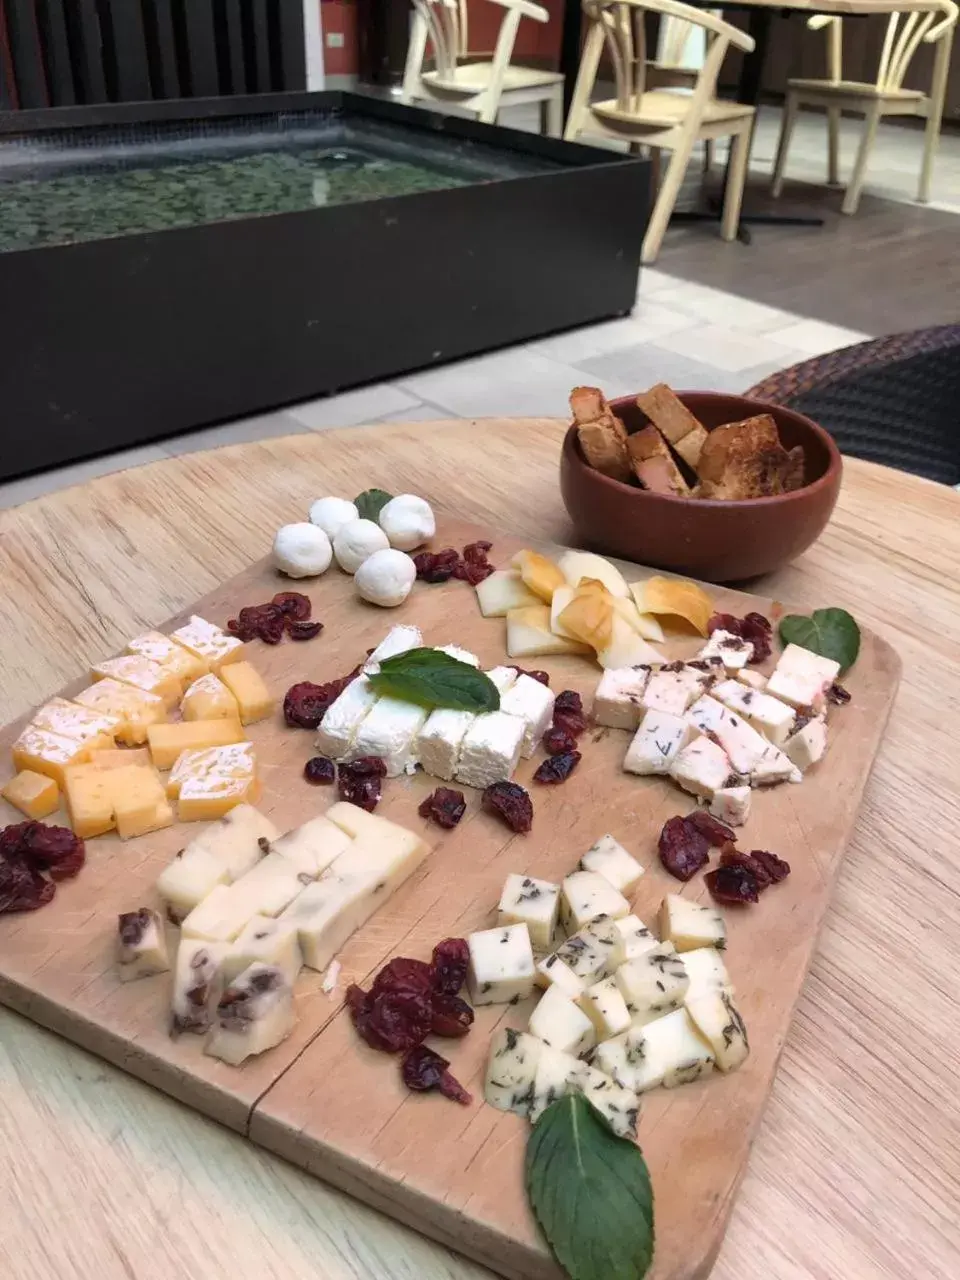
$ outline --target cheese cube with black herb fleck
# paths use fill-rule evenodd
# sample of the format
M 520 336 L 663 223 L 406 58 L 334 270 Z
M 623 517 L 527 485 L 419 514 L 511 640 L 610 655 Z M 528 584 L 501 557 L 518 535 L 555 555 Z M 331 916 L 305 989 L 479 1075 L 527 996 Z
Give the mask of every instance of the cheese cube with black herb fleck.
M 722 951 L 726 945 L 725 925 L 721 913 L 713 906 L 694 902 L 677 894 L 668 894 L 662 902 L 659 914 L 659 925 L 662 938 L 673 943 L 677 951 L 683 953 L 700 947 L 713 946 Z
M 632 1026 L 628 1030 L 599 1044 L 591 1057 L 591 1064 L 622 1086 L 639 1093 L 643 1078 L 642 1066 L 645 1055 L 645 1028 Z
M 507 877 L 498 907 L 498 924 L 503 925 L 526 924 L 534 950 L 541 952 L 549 951 L 552 946 L 559 908 L 559 887 L 551 882 L 517 874 L 512 874 Z
M 709 813 L 727 826 L 739 826 L 745 824 L 749 815 L 752 799 L 751 787 L 744 785 L 719 788 L 714 793 L 709 805 Z
M 604 915 L 614 920 L 630 913 L 630 905 L 626 898 L 601 875 L 590 871 L 577 871 L 564 878 L 561 887 L 560 920 L 568 934 L 579 930 L 592 921 Z
M 683 789 L 699 797 L 710 800 L 716 791 L 724 787 L 733 772 L 731 762 L 725 751 L 710 738 L 700 737 L 681 750 L 670 766 L 668 773 Z
M 796 719 L 795 709 L 782 701 L 763 692 L 745 686 L 738 680 L 727 680 L 713 687 L 713 696 L 731 711 L 735 712 L 746 719 L 752 727 L 778 746 L 782 745 L 791 732 Z
M 783 751 L 793 765 L 803 773 L 821 759 L 826 749 L 827 739 L 826 721 L 822 718 L 815 718 L 806 722 L 783 743 Z
M 593 716 L 596 723 L 602 726 L 636 731 L 644 712 L 641 700 L 650 676 L 650 667 L 640 667 L 616 668 L 605 670 L 594 695 Z
M 682 960 L 670 943 L 662 943 L 656 948 L 620 966 L 615 975 L 617 985 L 623 996 L 632 1022 L 642 1025 L 676 1009 L 682 1002 L 689 986 L 689 980 Z
M 643 1092 L 661 1085 L 668 1088 L 691 1082 L 712 1071 L 714 1063 L 713 1050 L 700 1035 L 685 1008 L 680 1008 L 644 1026 L 643 1059 L 637 1065 L 632 1080 L 638 1092 Z
M 642 697 L 642 705 L 649 710 L 661 712 L 680 717 L 710 683 L 713 675 L 707 670 L 687 666 L 683 664 L 672 664 L 656 671 L 651 675 Z
M 515 1003 L 531 994 L 534 986 L 535 964 L 528 928 L 525 923 L 471 933 L 467 939 L 470 956 L 467 983 L 471 1000 L 474 1005 L 497 1003 Z
M 734 988 L 720 952 L 713 945 L 694 949 L 683 953 L 683 962 L 689 981 L 689 986 L 685 996 L 685 1003 L 703 996 L 724 992 L 730 995 L 734 995 Z
M 555 953 L 577 977 L 586 981 L 596 981 L 613 973 L 625 958 L 625 945 L 615 921 L 606 916 L 602 916 L 568 938 Z
M 555 1101 L 567 1094 L 582 1065 L 581 1061 L 571 1054 L 560 1051 L 544 1043 L 540 1050 L 533 1092 L 533 1097 L 529 1111 L 529 1118 L 532 1123 L 536 1123 L 542 1113 Z
M 565 995 L 576 1001 L 587 986 L 586 981 L 575 974 L 571 968 L 561 959 L 556 952 L 538 961 L 536 967 L 536 982 L 539 987 L 547 988 L 555 984 Z
M 707 643 L 696 656 L 701 660 L 708 660 L 712 658 L 720 658 L 729 674 L 734 675 L 747 666 L 754 654 L 753 644 L 732 633 L 719 629 L 713 632 Z
M 578 1057 L 588 1052 L 597 1043 L 594 1025 L 580 1007 L 567 997 L 556 985 L 548 988 L 533 1011 L 528 1024 L 528 1031 L 555 1049 Z
M 659 942 L 637 916 L 631 914 L 614 922 L 616 928 L 620 934 L 623 941 L 623 960 L 630 960 L 642 955 L 658 946 Z
M 737 1069 L 749 1055 L 749 1044 L 745 1025 L 729 994 L 724 991 L 715 991 L 687 1001 L 686 1010 L 699 1033 L 711 1047 L 718 1069 L 724 1073 Z
M 539 1060 L 544 1047 L 543 1043 L 532 1035 L 509 1027 L 500 1029 L 492 1040 L 484 1086 L 484 1097 L 489 1104 L 503 1111 L 512 1111 L 527 1117 L 534 1097 L 534 1088 Z
M 630 1139 L 636 1139 L 639 1110 L 639 1100 L 635 1092 L 628 1090 L 594 1067 L 583 1063 L 573 1083 L 575 1089 L 580 1093 L 598 1110 L 618 1136 Z
M 801 710 L 808 708 L 819 711 L 824 704 L 826 691 L 837 678 L 840 672 L 840 664 L 790 642 L 783 651 L 772 674 L 767 683 L 766 692 Z
M 597 1040 L 602 1041 L 623 1033 L 631 1024 L 631 1015 L 623 995 L 614 978 L 610 977 L 589 986 L 579 998 L 578 1004 L 582 1011 L 587 1014 L 594 1026 Z
M 667 774 L 673 761 L 695 735 L 695 727 L 684 717 L 653 710 L 646 712 L 627 751 L 623 764 L 623 770 L 642 776 Z
M 636 886 L 644 872 L 643 868 L 611 835 L 607 834 L 599 839 L 581 859 L 581 869 L 598 873 L 620 892 L 627 894 Z

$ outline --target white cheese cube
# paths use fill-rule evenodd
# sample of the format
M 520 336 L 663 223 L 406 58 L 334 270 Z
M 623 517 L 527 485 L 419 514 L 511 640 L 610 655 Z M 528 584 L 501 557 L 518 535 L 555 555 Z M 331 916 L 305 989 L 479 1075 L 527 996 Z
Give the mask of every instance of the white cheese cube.
M 231 886 L 220 884 L 215 889 L 182 920 L 182 937 L 224 943 L 234 940 L 246 924 L 259 911 L 259 903 L 246 900 L 239 902 L 231 895 Z
M 677 894 L 667 894 L 662 903 L 658 918 L 662 938 L 673 943 L 679 953 L 683 953 L 702 947 L 712 946 L 722 951 L 726 946 L 726 933 L 723 917 L 714 906 L 694 902 Z
M 554 953 L 538 961 L 536 967 L 536 982 L 538 986 L 548 988 L 554 984 L 569 998 L 576 1000 L 587 985 L 584 979 L 578 976 L 574 972 L 558 955 Z
M 718 1069 L 724 1073 L 734 1070 L 744 1062 L 749 1053 L 749 1044 L 745 1025 L 729 994 L 723 991 L 715 991 L 688 1000 L 686 1004 L 687 1013 L 701 1036 L 710 1046 Z
M 530 995 L 534 986 L 535 964 L 529 933 L 525 923 L 471 933 L 467 939 L 470 956 L 467 981 L 471 1000 L 474 1005 L 496 1003 L 514 1003 Z
M 713 1071 L 713 1051 L 699 1034 L 685 1008 L 680 1008 L 644 1026 L 643 1059 L 636 1065 L 631 1080 L 638 1092 L 643 1092 L 661 1085 L 670 1088 L 691 1082 Z
M 686 717 L 687 721 L 703 734 L 714 733 L 723 721 L 727 713 L 724 705 L 711 695 L 705 694 L 689 707 Z
M 501 696 L 500 711 L 515 716 L 523 722 L 524 729 L 521 753 L 525 759 L 533 755 L 552 719 L 555 696 L 547 686 L 525 674 L 521 674 L 509 690 Z
M 559 887 L 551 882 L 517 874 L 512 874 L 507 877 L 498 906 L 498 924 L 502 926 L 517 924 L 526 924 L 534 950 L 540 952 L 549 951 L 552 946 L 559 908 Z
M 689 984 L 684 1000 L 686 1004 L 702 996 L 724 992 L 732 996 L 734 992 L 729 975 L 720 952 L 714 946 L 706 946 L 683 952 L 683 963 L 689 980 Z
M 229 881 L 237 880 L 256 865 L 269 850 L 269 845 L 281 834 L 275 824 L 250 804 L 240 803 L 230 810 L 219 819 L 202 829 L 188 844 L 186 854 L 192 854 L 194 850 L 201 850 L 217 859 L 225 867 Z
M 707 737 L 699 737 L 688 745 L 676 756 L 669 769 L 670 776 L 686 791 L 709 800 L 716 791 L 726 786 L 733 771 L 729 757 L 723 749 Z
M 596 1034 L 593 1022 L 578 1005 L 564 995 L 555 984 L 546 990 L 533 1011 L 528 1024 L 528 1031 L 558 1051 L 578 1057 L 587 1052 L 596 1044 Z
M 730 711 L 735 712 L 747 720 L 750 725 L 772 743 L 782 745 L 791 732 L 796 719 L 796 712 L 791 706 L 765 693 L 748 688 L 737 680 L 728 680 L 715 685 L 712 695 Z
M 645 1054 L 645 1027 L 631 1026 L 628 1030 L 599 1044 L 590 1059 L 593 1066 L 627 1089 L 638 1092 L 642 1081 L 641 1067 Z
M 783 746 L 784 752 L 794 766 L 803 772 L 819 761 L 825 753 L 827 741 L 827 728 L 824 718 L 815 718 L 806 722 L 787 739 Z
M 725 708 L 725 713 L 713 731 L 717 740 L 729 759 L 733 772 L 743 776 L 750 775 L 757 766 L 769 755 L 777 750 L 740 716 Z
M 486 676 L 490 679 L 501 695 L 509 691 L 517 681 L 519 674 L 516 668 L 511 666 L 500 665 L 485 672 Z
M 118 972 L 121 981 L 125 982 L 168 971 L 170 964 L 163 921 L 157 912 L 148 908 L 142 908 L 136 911 L 123 913 L 118 918 L 118 939 L 117 948 Z
M 527 1117 L 534 1100 L 534 1090 L 539 1060 L 545 1047 L 542 1041 L 527 1033 L 510 1028 L 502 1028 L 492 1039 L 484 1087 L 484 1097 L 489 1104 L 503 1111 L 512 1111 Z
M 392 851 L 397 858 L 411 856 L 421 859 L 429 850 L 420 835 L 400 825 L 348 802 L 340 801 L 331 806 L 324 816 L 356 841 L 362 838 L 381 843 Z
M 425 723 L 429 712 L 425 708 L 388 696 L 381 698 L 362 720 L 356 732 L 350 751 L 351 758 L 376 757 L 384 761 L 387 777 L 396 777 L 406 772 L 412 772 L 416 762 L 415 749 L 417 737 Z
M 234 903 L 247 902 L 261 904 L 244 920 L 245 924 L 257 913 L 272 917 L 277 916 L 314 878 L 311 874 L 300 872 L 291 860 L 272 852 L 231 886 L 231 895 Z
M 544 1043 L 540 1050 L 531 1103 L 528 1114 L 531 1123 L 536 1123 L 540 1116 L 553 1102 L 566 1095 L 570 1090 L 571 1084 L 578 1076 L 582 1064 L 579 1059 L 571 1054 L 562 1052 Z
M 216 1020 L 204 1047 L 204 1052 L 232 1065 L 239 1065 L 249 1057 L 260 1054 L 282 1042 L 292 1031 L 296 1021 L 292 985 L 280 968 L 255 962 L 238 976 L 222 994 L 216 1013 Z
M 631 1025 L 631 1014 L 627 1007 L 625 999 L 614 978 L 610 977 L 588 987 L 582 994 L 577 1003 L 593 1024 L 597 1041 L 602 1041 L 625 1032 Z
M 681 1005 L 690 983 L 683 962 L 671 945 L 662 943 L 657 947 L 620 966 L 615 973 L 616 983 L 624 999 L 632 1022 L 642 1025 L 671 1011 Z
M 581 868 L 599 874 L 620 892 L 627 894 L 636 886 L 644 872 L 643 868 L 611 835 L 607 834 L 600 838 L 580 860 Z
M 639 1110 L 639 1100 L 635 1092 L 628 1090 L 594 1067 L 582 1064 L 573 1085 L 600 1113 L 619 1137 L 636 1139 Z
M 174 967 L 172 998 L 172 1034 L 187 1031 L 200 1033 L 206 1031 L 211 1022 L 214 1010 L 223 988 L 222 962 L 227 953 L 227 946 L 198 939 L 181 938 Z
M 564 878 L 561 887 L 560 920 L 568 934 L 575 932 L 602 916 L 616 919 L 630 914 L 630 905 L 626 898 L 601 875 L 590 871 L 577 871 Z
M 446 645 L 434 646 L 437 650 L 465 664 L 478 669 L 480 664 L 478 657 L 470 652 L 458 646 L 450 644 Z
M 156 887 L 165 904 L 169 918 L 175 922 L 181 921 L 218 886 L 226 885 L 229 881 L 228 869 L 213 855 L 201 849 L 187 848 L 169 864 L 159 876 Z
M 523 743 L 525 724 L 518 718 L 500 711 L 477 715 L 465 734 L 455 775 L 457 780 L 464 784 L 483 789 L 495 782 L 509 779 L 518 763 Z
M 802 781 L 802 773 L 779 748 L 771 744 L 762 757 L 754 766 L 749 775 L 749 783 L 755 787 L 767 786 L 789 781 L 794 782 Z
M 650 667 L 627 668 L 605 670 L 594 695 L 593 717 L 598 725 L 636 731 L 644 712 L 641 700 L 650 676 Z
M 642 696 L 642 705 L 647 709 L 680 717 L 703 691 L 704 687 L 710 682 L 711 676 L 707 671 L 680 664 L 672 664 L 652 673 Z
M 595 981 L 612 973 L 625 960 L 625 945 L 615 920 L 607 916 L 601 916 L 570 936 L 554 953 L 580 980 Z
M 290 922 L 255 914 L 244 928 L 230 948 L 223 962 L 222 969 L 225 980 L 229 983 L 254 963 L 269 965 L 280 970 L 292 986 L 302 967 L 302 957 L 296 927 Z
M 401 624 L 393 627 L 369 656 L 363 667 L 365 675 L 379 669 L 379 664 L 386 659 L 423 646 L 423 637 L 419 629 L 411 625 Z
M 442 708 L 430 712 L 418 736 L 416 746 L 416 755 L 424 771 L 429 774 L 447 781 L 453 780 L 459 761 L 464 737 L 476 717 L 473 712 Z
M 818 712 L 824 706 L 826 691 L 837 678 L 840 671 L 839 663 L 811 652 L 795 644 L 787 644 L 767 684 L 766 692 L 801 710 L 810 708 Z
M 722 787 L 715 791 L 709 805 L 709 812 L 720 821 L 729 826 L 745 825 L 750 812 L 752 793 L 749 786 Z
M 287 861 L 299 872 L 312 879 L 317 878 L 333 861 L 351 846 L 351 838 L 324 815 L 320 815 L 291 830 L 272 842 L 271 847 L 272 852 Z
M 734 675 L 745 667 L 753 657 L 754 645 L 727 631 L 717 630 L 710 637 L 707 644 L 701 649 L 697 656 L 699 660 L 708 660 L 712 658 L 720 658 L 729 674 Z
M 325 713 L 319 727 L 315 743 L 318 752 L 334 760 L 343 761 L 349 757 L 360 724 L 377 703 L 379 696 L 365 676 L 361 675 L 350 682 Z
M 695 728 L 684 718 L 657 711 L 647 711 L 629 747 L 623 762 L 623 770 L 642 776 L 667 774 L 674 759 L 695 735 Z
M 742 684 L 756 691 L 761 691 L 765 689 L 767 682 L 767 677 L 755 670 L 748 668 L 743 668 L 736 673 L 736 680 Z
M 633 959 L 655 948 L 659 945 L 658 941 L 651 932 L 636 915 L 632 914 L 614 921 L 615 926 L 623 941 L 623 961 Z

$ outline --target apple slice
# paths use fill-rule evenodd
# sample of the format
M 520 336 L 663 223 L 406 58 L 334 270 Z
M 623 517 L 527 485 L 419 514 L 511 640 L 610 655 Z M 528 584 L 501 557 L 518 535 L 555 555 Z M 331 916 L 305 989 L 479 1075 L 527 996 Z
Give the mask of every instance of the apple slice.
M 506 616 L 507 632 L 507 654 L 513 658 L 519 658 L 574 653 L 590 653 L 590 647 L 575 640 L 554 634 L 550 627 L 550 610 L 544 603 L 508 611 Z
M 651 614 L 641 614 L 632 598 L 613 597 L 612 601 L 615 611 L 642 637 L 649 640 L 661 642 L 665 639 L 662 627 L 657 619 Z
M 609 642 L 601 649 L 597 649 L 597 658 L 603 669 L 614 669 L 647 665 L 660 665 L 666 662 L 664 656 L 635 631 L 618 612 L 614 612 L 612 616 L 611 632 Z
M 549 605 L 556 587 L 565 585 L 566 580 L 557 565 L 546 557 L 531 550 L 523 550 L 514 557 L 514 562 L 518 567 L 522 581 L 535 596 Z
M 594 579 L 602 583 L 612 596 L 630 599 L 630 589 L 619 570 L 606 559 L 593 553 L 574 550 L 567 550 L 559 560 L 559 568 L 568 584 L 574 587 L 578 586 L 584 578 Z
M 504 617 L 510 610 L 540 603 L 538 599 L 524 584 L 518 570 L 498 570 L 476 585 L 476 592 L 481 613 L 485 617 Z

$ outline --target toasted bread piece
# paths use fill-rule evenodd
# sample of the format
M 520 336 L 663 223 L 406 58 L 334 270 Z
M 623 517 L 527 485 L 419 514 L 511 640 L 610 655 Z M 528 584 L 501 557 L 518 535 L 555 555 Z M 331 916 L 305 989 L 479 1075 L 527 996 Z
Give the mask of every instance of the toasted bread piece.
M 726 424 L 710 432 L 701 452 L 698 470 L 701 480 L 698 496 L 705 498 L 740 500 L 776 495 L 784 492 L 784 478 L 791 464 L 790 457 L 780 444 L 775 422 L 770 415 L 759 415 L 738 423 Z
M 783 476 L 783 486 L 785 492 L 791 492 L 804 486 L 805 482 L 805 459 L 803 450 L 801 446 L 796 446 L 787 452 L 787 461 Z
M 585 457 L 590 465 L 602 473 L 618 480 L 628 481 L 632 473 L 626 446 L 626 431 L 619 419 L 614 415 L 601 390 L 589 387 L 577 387 L 570 394 L 570 405 L 578 430 L 578 437 Z
M 700 454 L 708 433 L 702 425 L 668 386 L 662 383 L 637 396 L 637 405 L 670 443 L 679 455 L 687 464 L 696 469 Z
M 598 387 L 577 386 L 571 391 L 569 397 L 569 403 L 575 422 L 579 424 L 586 424 L 594 422 L 611 412 L 609 404 Z
M 669 447 L 655 426 L 650 425 L 627 437 L 627 447 L 636 477 L 643 487 L 654 492 L 690 497 L 692 493 L 672 457 Z

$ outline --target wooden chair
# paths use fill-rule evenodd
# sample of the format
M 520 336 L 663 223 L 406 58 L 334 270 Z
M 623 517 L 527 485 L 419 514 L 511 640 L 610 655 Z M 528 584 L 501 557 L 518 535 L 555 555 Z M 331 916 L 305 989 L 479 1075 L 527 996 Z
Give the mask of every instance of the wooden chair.
M 694 87 L 699 73 L 699 67 L 692 67 L 684 61 L 691 33 L 694 29 L 686 21 L 673 17 L 663 17 L 659 25 L 657 58 L 652 63 L 663 70 L 669 70 L 677 76 L 677 83 Z M 703 170 L 706 174 L 711 171 L 714 158 L 714 142 L 708 138 L 704 143 Z M 709 45 L 711 33 L 705 32 L 705 46 Z M 716 17 L 722 17 L 722 10 L 710 10 Z
M 843 214 L 853 215 L 858 207 L 866 170 L 882 116 L 915 116 L 927 119 L 917 200 L 928 202 L 934 157 L 938 142 L 958 8 L 952 0 L 904 0 L 900 10 L 889 17 L 875 84 L 843 80 L 842 71 L 842 18 L 817 14 L 808 21 L 808 28 L 826 30 L 828 79 L 789 79 L 785 109 L 773 174 L 772 195 L 780 196 L 789 146 L 801 104 L 826 108 L 828 129 L 828 182 L 837 185 L 840 119 L 843 110 L 863 115 L 865 122 L 852 175 L 841 205 Z M 922 43 L 936 43 L 930 94 L 904 87 L 903 82 L 913 58 Z
M 491 0 L 505 9 L 492 60 L 468 62 L 467 0 L 413 0 L 414 13 L 403 81 L 403 98 L 408 101 L 423 101 L 455 107 L 477 116 L 482 123 L 495 123 L 501 107 L 540 102 L 542 132 L 559 137 L 563 127 L 563 75 L 511 63 L 519 23 L 523 16 L 545 24 L 549 18 L 547 10 L 529 0 Z M 434 69 L 424 70 L 428 43 L 433 47 Z
M 642 261 L 649 264 L 656 259 L 696 141 L 731 137 L 731 153 L 720 232 L 725 241 L 736 238 L 755 113 L 753 107 L 717 99 L 715 92 L 720 67 L 730 45 L 749 53 L 755 46 L 752 38 L 709 12 L 697 10 L 677 0 L 584 0 L 583 9 L 590 22 L 564 136 L 569 141 L 592 133 L 630 143 L 632 150 L 649 147 L 658 166 L 660 150 L 673 153 L 658 192 L 643 242 Z M 687 74 L 645 59 L 644 14 L 649 12 L 680 19 L 703 28 L 712 35 L 704 63 L 689 94 L 675 91 L 688 85 Z M 590 103 L 604 46 L 609 53 L 615 75 L 616 97 L 612 100 Z

